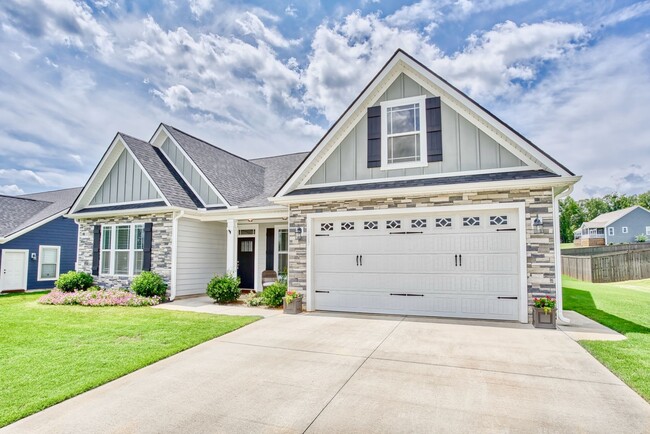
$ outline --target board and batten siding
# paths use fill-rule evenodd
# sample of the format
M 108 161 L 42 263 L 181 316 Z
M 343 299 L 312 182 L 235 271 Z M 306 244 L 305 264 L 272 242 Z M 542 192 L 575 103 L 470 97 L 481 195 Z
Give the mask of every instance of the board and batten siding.
M 203 222 L 195 220 L 180 218 L 178 222 L 177 242 L 176 247 L 177 251 L 176 272 L 176 296 L 205 294 L 208 282 L 216 275 L 226 273 L 226 224 L 217 222 Z
M 409 176 L 418 176 L 443 173 L 524 166 L 523 162 L 443 102 L 441 106 L 443 159 L 441 162 L 432 162 L 422 168 L 387 170 L 367 167 L 367 114 L 361 120 L 344 139 L 307 182 L 310 185 L 350 181 Z M 402 72 L 380 98 L 376 105 L 380 102 L 422 95 L 434 96 Z
M 151 183 L 130 154 L 124 149 L 104 180 L 101 186 L 91 201 L 89 205 L 96 205 L 151 200 L 160 198 L 158 193 Z
M 192 164 L 171 140 L 168 138 L 162 143 L 161 149 L 166 157 L 170 160 L 173 165 L 200 198 L 205 205 L 222 205 L 223 203 L 214 190 L 200 174 L 196 168 Z

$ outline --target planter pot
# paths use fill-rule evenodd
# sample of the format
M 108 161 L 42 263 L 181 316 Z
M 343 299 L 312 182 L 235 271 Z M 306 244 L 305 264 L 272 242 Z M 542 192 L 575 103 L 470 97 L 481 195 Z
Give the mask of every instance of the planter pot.
M 302 297 L 299 297 L 288 303 L 287 304 L 286 299 L 283 299 L 283 312 L 287 314 L 298 314 L 302 312 Z
M 539 328 L 556 329 L 556 310 L 554 307 L 550 313 L 545 313 L 544 308 L 537 308 L 533 307 L 533 323 L 534 327 Z

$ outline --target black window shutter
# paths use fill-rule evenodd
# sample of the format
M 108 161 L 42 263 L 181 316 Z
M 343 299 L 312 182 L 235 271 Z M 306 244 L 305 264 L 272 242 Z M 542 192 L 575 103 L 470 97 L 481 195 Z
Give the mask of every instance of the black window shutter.
M 145 223 L 144 228 L 144 236 L 143 259 L 143 271 L 151 271 L 152 247 L 152 231 L 153 223 Z
M 95 276 L 99 275 L 100 250 L 101 244 L 101 225 L 94 225 L 93 230 L 93 238 L 92 261 L 92 265 L 91 274 Z
M 275 228 L 267 228 L 266 233 L 266 265 L 265 270 L 274 270 L 274 240 Z
M 441 108 L 440 97 L 432 97 L 426 99 L 427 149 L 427 162 L 435 162 L 442 161 L 442 139 L 441 116 Z
M 374 107 L 369 107 L 367 111 L 368 139 L 368 143 L 367 145 L 368 149 L 367 154 L 368 158 L 367 163 L 367 168 L 380 167 L 381 165 L 381 106 L 376 106 Z

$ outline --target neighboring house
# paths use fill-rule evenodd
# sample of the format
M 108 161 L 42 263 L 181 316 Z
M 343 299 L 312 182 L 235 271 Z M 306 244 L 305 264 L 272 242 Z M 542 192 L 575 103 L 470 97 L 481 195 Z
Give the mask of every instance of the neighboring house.
M 627 208 L 599 215 L 590 221 L 582 224 L 580 228 L 574 231 L 574 244 L 581 246 L 593 246 L 635 242 L 637 236 L 643 235 L 650 239 L 650 211 L 640 206 L 633 206 Z
M 171 298 L 203 293 L 211 276 L 229 271 L 238 272 L 244 288 L 261 289 L 262 270 L 288 271 L 289 287 L 304 292 L 308 310 L 370 312 L 528 321 L 533 296 L 561 296 L 559 260 L 558 198 L 569 193 L 578 177 L 453 86 L 399 49 L 310 152 L 251 160 L 241 158 L 162 123 L 148 142 L 118 133 L 70 212 L 80 227 L 78 269 L 94 273 L 101 285 L 126 286 L 140 270 L 156 270 L 170 283 Z
M 0 196 L 0 291 L 28 290 L 53 288 L 54 282 L 60 274 L 75 269 L 75 261 L 77 253 L 77 226 L 74 221 L 63 218 L 82 189 L 74 188 L 17 196 Z

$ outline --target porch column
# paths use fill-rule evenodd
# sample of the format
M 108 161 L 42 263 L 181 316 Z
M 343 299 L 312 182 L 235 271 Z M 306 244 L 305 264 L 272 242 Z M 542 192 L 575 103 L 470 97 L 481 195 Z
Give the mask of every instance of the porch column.
M 227 273 L 236 274 L 237 270 L 237 220 L 229 219 L 227 222 L 227 242 L 226 269 Z

